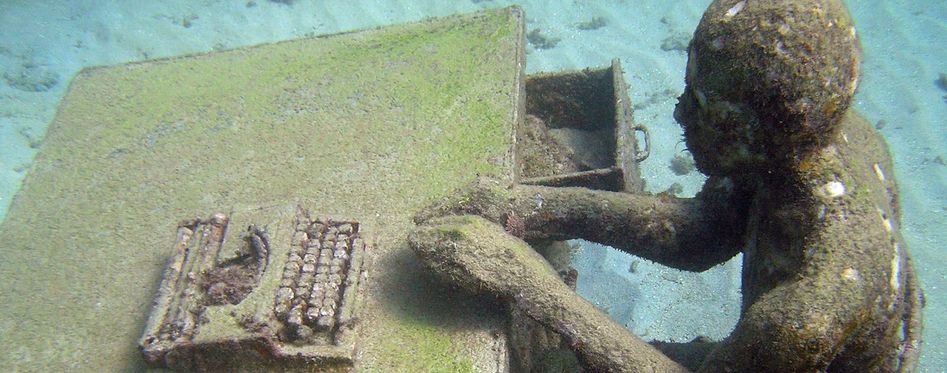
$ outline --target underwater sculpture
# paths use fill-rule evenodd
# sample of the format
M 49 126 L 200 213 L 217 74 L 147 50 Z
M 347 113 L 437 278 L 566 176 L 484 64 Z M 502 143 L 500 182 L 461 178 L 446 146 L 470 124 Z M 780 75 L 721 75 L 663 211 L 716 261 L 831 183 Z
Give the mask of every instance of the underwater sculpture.
M 688 49 L 687 86 L 674 112 L 699 170 L 710 177 L 694 199 L 530 185 L 504 185 L 486 178 L 416 215 L 419 226 L 408 239 L 425 264 L 454 283 L 477 292 L 494 294 L 561 335 L 589 371 L 686 371 L 685 367 L 631 334 L 573 293 L 527 241 L 581 238 L 605 244 L 672 267 L 696 272 L 744 253 L 742 316 L 731 336 L 711 347 L 699 367 L 688 363 L 688 368 L 704 371 L 913 371 L 917 364 L 923 300 L 910 260 L 898 231 L 900 214 L 890 157 L 884 142 L 866 121 L 848 109 L 858 81 L 859 44 L 845 6 L 839 0 L 774 1 L 715 0 L 707 9 Z

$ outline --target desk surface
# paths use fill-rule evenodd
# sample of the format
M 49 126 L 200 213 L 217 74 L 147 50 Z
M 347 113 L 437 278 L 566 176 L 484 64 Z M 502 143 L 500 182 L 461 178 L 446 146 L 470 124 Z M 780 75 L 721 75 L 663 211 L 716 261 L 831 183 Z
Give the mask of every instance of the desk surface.
M 174 240 L 175 228 L 180 220 L 225 211 L 237 222 L 264 224 L 277 234 L 299 204 L 321 217 L 357 219 L 373 248 L 369 287 L 363 304 L 356 367 L 360 371 L 488 371 L 504 369 L 503 313 L 485 299 L 473 299 L 443 285 L 421 268 L 405 243 L 413 212 L 480 175 L 512 179 L 514 126 L 522 118 L 523 14 L 515 7 L 410 24 L 171 59 L 84 70 L 71 84 L 33 167 L 0 229 L 0 331 L 0 366 L 33 371 L 138 371 L 147 369 L 136 347 Z

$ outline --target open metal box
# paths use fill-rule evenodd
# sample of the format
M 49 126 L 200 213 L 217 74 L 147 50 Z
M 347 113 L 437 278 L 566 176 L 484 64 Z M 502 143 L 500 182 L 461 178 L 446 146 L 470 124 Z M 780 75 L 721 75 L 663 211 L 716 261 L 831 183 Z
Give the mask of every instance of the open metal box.
M 643 188 L 638 163 L 647 158 L 650 144 L 649 134 L 645 126 L 634 123 L 630 103 L 619 60 L 615 59 L 607 68 L 530 75 L 525 79 L 527 116 L 519 132 L 518 153 L 520 157 L 520 182 L 526 184 L 557 186 L 579 186 L 612 191 L 640 192 Z M 637 134 L 641 135 L 643 150 L 638 147 Z

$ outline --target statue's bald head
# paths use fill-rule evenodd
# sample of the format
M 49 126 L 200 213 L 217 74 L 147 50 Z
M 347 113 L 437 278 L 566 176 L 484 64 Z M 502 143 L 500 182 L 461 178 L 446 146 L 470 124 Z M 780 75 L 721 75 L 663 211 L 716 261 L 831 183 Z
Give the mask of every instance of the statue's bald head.
M 713 175 L 727 175 L 743 172 L 758 172 L 801 159 L 831 141 L 837 133 L 840 119 L 849 106 L 857 84 L 859 63 L 859 46 L 853 25 L 846 9 L 840 0 L 716 0 L 706 10 L 689 46 L 685 91 L 680 97 L 674 116 L 683 126 L 688 147 L 701 171 Z

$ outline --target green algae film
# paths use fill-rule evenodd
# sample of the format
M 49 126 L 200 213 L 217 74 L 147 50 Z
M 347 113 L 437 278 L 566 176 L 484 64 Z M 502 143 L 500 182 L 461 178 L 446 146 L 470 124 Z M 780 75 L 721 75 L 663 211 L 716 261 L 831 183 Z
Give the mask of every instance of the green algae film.
M 226 209 L 249 211 L 255 206 L 301 203 L 326 214 L 342 214 L 376 225 L 382 246 L 377 261 L 395 264 L 413 211 L 480 174 L 510 179 L 512 130 L 516 117 L 522 61 L 521 13 L 506 9 L 410 25 L 280 43 L 205 55 L 86 70 L 73 81 L 34 166 L 1 229 L 0 300 L 5 309 L 0 319 L 0 365 L 4 370 L 89 371 L 135 371 L 145 369 L 135 347 L 170 248 L 175 225 L 180 219 Z M 419 332 L 399 315 L 384 314 L 382 301 L 369 302 L 381 318 L 366 321 L 389 338 L 419 338 L 418 361 L 448 359 L 453 364 L 467 365 L 460 347 L 441 349 L 441 345 L 458 343 L 431 332 Z M 403 356 L 384 356 L 385 343 L 364 347 L 377 358 L 366 360 L 366 369 L 412 363 Z M 407 273 L 398 274 L 408 282 L 417 280 L 419 270 L 402 262 Z M 402 302 L 423 302 L 424 296 L 409 293 Z M 375 281 L 382 282 L 395 277 L 382 274 Z

